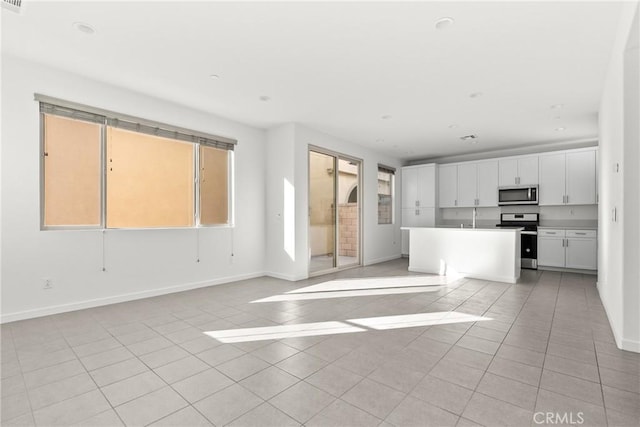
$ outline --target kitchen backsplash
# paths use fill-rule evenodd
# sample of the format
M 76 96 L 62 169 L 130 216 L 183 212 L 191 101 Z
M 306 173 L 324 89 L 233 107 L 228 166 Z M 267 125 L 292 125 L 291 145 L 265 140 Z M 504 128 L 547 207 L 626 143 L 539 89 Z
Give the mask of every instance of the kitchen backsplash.
M 541 226 L 556 226 L 571 225 L 589 227 L 597 227 L 598 215 L 598 209 L 597 205 L 575 205 L 573 206 L 513 206 L 477 208 L 477 224 L 482 226 L 493 225 L 500 221 L 500 213 L 539 213 Z M 441 208 L 438 225 L 458 225 L 461 223 L 467 223 L 471 221 L 473 208 Z

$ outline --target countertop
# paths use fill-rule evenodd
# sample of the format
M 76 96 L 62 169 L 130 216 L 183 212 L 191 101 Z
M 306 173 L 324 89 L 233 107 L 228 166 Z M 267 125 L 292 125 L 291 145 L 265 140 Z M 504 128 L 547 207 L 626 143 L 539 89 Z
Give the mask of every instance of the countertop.
M 596 230 L 598 229 L 597 225 L 584 225 L 586 226 L 578 225 L 550 225 L 546 224 L 544 225 L 539 225 L 538 228 L 541 229 L 554 229 L 577 230 Z
M 439 225 L 441 226 L 429 227 L 401 227 L 401 230 L 422 229 L 426 228 L 441 229 L 457 230 L 462 231 L 481 231 L 504 232 L 513 232 L 522 230 L 524 228 L 510 228 L 490 227 L 486 226 L 473 228 L 469 226 L 469 227 L 465 226 L 463 229 L 459 226 Z

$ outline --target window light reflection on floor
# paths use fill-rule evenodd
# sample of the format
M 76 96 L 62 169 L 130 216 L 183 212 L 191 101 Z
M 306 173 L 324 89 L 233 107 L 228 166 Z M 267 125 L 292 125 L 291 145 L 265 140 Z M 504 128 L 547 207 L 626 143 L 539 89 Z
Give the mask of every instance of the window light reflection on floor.
M 441 290 L 443 286 L 435 285 L 428 286 L 417 286 L 397 288 L 388 288 L 370 289 L 352 290 L 300 293 L 288 293 L 269 297 L 253 301 L 251 303 L 273 302 L 324 299 L 352 297 L 366 296 L 385 295 L 403 294 L 427 292 L 435 292 Z
M 333 280 L 317 284 L 287 292 L 287 294 L 316 292 L 337 291 L 357 290 L 391 288 L 415 287 L 451 285 L 462 277 L 458 275 L 454 277 L 440 276 L 411 276 L 389 277 L 377 277 L 350 279 Z
M 352 325 L 337 321 L 322 322 L 290 325 L 285 325 L 262 327 L 212 331 L 205 332 L 205 334 L 216 339 L 221 342 L 226 343 L 234 343 L 251 341 L 270 340 L 288 338 L 339 334 L 365 331 L 365 329 Z
M 492 320 L 491 318 L 456 312 L 443 312 L 423 313 L 355 319 L 343 321 L 333 321 L 250 328 L 245 328 L 203 332 L 207 335 L 224 343 L 235 343 L 253 341 L 282 339 L 288 338 L 340 334 L 366 331 L 367 329 L 384 330 L 435 325 Z
M 456 312 L 434 312 L 432 313 L 425 313 L 367 318 L 346 320 L 347 322 L 372 329 L 383 330 L 422 326 L 427 326 L 447 324 L 493 320 L 491 318 Z

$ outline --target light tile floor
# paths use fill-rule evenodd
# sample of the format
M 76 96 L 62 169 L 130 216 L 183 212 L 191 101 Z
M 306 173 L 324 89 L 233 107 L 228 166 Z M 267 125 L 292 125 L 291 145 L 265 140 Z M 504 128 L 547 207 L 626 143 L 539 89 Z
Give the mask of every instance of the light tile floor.
M 570 424 L 601 426 L 636 426 L 640 424 L 640 355 L 617 350 L 592 276 L 526 271 L 518 285 L 462 279 L 431 292 L 326 298 L 257 303 L 250 302 L 336 278 L 408 276 L 406 260 L 399 260 L 292 283 L 268 277 L 2 325 L 2 425 L 169 426 L 223 425 L 246 426 L 432 426 L 524 426 Z M 229 343 L 221 342 L 204 334 L 208 331 L 322 322 L 452 310 L 486 317 L 493 320 L 380 330 L 366 329 L 362 332 Z

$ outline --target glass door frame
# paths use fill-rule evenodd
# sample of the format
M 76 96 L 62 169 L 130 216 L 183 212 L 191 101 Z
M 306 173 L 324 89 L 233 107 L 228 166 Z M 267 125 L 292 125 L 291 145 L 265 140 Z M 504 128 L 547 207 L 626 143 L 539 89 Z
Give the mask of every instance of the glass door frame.
M 313 277 L 337 271 L 362 266 L 363 236 L 363 209 L 364 193 L 362 184 L 363 180 L 364 161 L 359 158 L 347 155 L 331 150 L 309 144 L 307 152 L 307 229 L 308 243 L 307 247 L 308 255 L 308 276 Z M 334 171 L 334 213 L 334 252 L 333 268 L 315 271 L 311 272 L 311 173 L 311 152 L 315 152 L 321 154 L 334 157 Z M 357 190 L 358 204 L 357 212 L 358 222 L 358 247 L 356 261 L 350 264 L 341 266 L 339 263 L 339 227 L 340 225 L 338 207 L 339 187 L 339 161 L 341 160 L 352 162 L 356 162 L 358 166 Z

